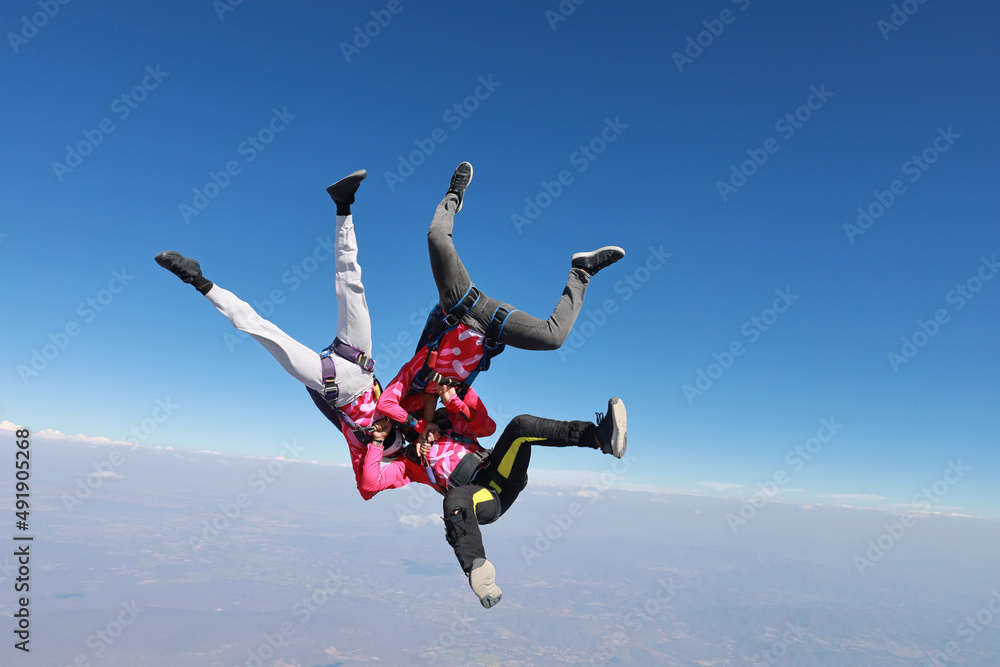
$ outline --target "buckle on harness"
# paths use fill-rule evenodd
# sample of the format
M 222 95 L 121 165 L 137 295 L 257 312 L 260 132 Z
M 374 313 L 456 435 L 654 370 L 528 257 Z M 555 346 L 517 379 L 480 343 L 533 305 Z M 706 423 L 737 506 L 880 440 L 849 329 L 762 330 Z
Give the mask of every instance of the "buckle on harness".
M 324 388 L 323 393 L 323 397 L 330 406 L 337 409 L 336 403 L 339 397 L 339 388 L 336 382 L 336 371 L 334 362 L 328 354 L 320 355 L 322 379 Z
M 352 346 L 345 343 L 336 337 L 331 344 L 321 352 L 321 358 L 329 357 L 332 353 L 361 367 L 363 371 L 373 372 L 375 361 L 371 356 Z
M 375 365 L 374 359 L 360 350 L 343 342 L 339 338 L 335 338 L 333 342 L 320 353 L 322 379 L 324 387 L 324 398 L 332 407 L 336 408 L 336 402 L 339 397 L 339 388 L 336 382 L 336 369 L 334 361 L 330 357 L 334 354 L 357 365 L 364 371 L 372 373 Z

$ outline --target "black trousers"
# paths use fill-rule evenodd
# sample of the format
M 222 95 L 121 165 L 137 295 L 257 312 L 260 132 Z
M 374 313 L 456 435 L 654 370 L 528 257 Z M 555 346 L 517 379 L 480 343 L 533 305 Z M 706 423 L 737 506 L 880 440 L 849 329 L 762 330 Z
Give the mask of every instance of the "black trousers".
M 444 496 L 444 518 L 447 542 L 452 546 L 464 572 L 468 574 L 475 558 L 486 558 L 479 525 L 495 522 L 510 507 L 527 484 L 527 472 L 532 446 L 577 446 L 599 449 L 595 436 L 596 428 L 593 423 L 582 421 L 558 421 L 521 414 L 512 420 L 503 431 L 495 447 L 486 458 L 468 485 L 450 488 Z
M 475 305 L 461 320 L 485 335 L 498 306 L 511 311 L 498 342 L 529 350 L 555 350 L 563 344 L 580 312 L 590 277 L 584 269 L 572 268 L 561 296 L 549 319 L 542 320 L 517 310 L 512 306 L 483 294 Z M 428 244 L 431 267 L 439 293 L 440 303 L 445 310 L 452 309 L 465 295 L 473 283 L 454 246 L 452 235 L 458 199 L 455 194 L 449 193 L 437 208 L 428 233 Z

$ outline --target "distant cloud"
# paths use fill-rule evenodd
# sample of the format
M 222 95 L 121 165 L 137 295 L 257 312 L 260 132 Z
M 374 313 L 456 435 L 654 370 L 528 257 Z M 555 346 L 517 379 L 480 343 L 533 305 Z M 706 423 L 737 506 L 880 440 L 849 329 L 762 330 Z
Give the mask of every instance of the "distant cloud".
M 739 484 L 712 482 L 699 481 L 695 483 L 698 485 L 710 488 L 719 491 L 726 491 L 740 488 L 744 485 Z
M 88 476 L 92 475 L 96 477 L 102 478 L 113 479 L 123 479 L 124 477 L 120 474 L 116 473 L 112 471 L 101 471 L 97 472 L 89 473 Z
M 909 503 L 892 503 L 885 506 L 887 509 L 896 510 L 906 513 L 925 515 L 969 516 L 974 515 L 964 515 L 954 511 L 965 509 L 961 506 L 933 505 L 931 510 L 928 511 L 928 505 L 923 503 L 919 504 Z
M 32 433 L 32 438 L 45 440 L 60 441 L 69 441 L 82 444 L 122 446 L 134 447 L 134 443 L 114 440 L 101 436 L 96 437 L 79 434 L 75 435 L 67 435 L 57 430 L 47 429 Z M 24 426 L 19 426 L 7 420 L 4 420 L 0 422 L 0 430 L 7 431 L 15 431 Z
M 877 502 L 888 499 L 888 497 L 872 494 L 857 493 L 853 494 L 822 494 L 818 497 L 827 498 L 843 503 L 854 503 Z
M 401 525 L 413 528 L 417 528 L 438 523 L 442 523 L 442 519 L 439 515 L 431 514 L 422 515 L 412 514 L 399 517 L 398 521 Z
M 580 470 L 557 470 L 540 468 L 531 472 L 531 487 L 540 485 L 549 486 L 581 487 L 590 485 L 594 483 L 603 486 L 600 482 L 600 472 Z
M 779 488 L 771 492 L 774 495 L 781 495 L 785 493 L 796 492 L 805 492 L 805 489 L 799 488 L 787 488 L 779 487 Z

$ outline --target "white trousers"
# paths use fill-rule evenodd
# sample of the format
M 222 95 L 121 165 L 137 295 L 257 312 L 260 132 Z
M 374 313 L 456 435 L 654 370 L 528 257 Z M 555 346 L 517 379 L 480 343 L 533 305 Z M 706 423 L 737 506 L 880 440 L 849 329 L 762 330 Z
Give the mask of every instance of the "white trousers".
M 247 333 L 263 345 L 288 373 L 306 386 L 322 393 L 324 389 L 321 364 L 319 353 L 296 341 L 272 323 L 259 315 L 248 303 L 216 284 L 209 291 L 205 297 L 238 329 Z M 337 215 L 334 247 L 336 271 L 335 289 L 338 308 L 336 336 L 345 343 L 370 355 L 372 347 L 370 318 L 357 257 L 358 251 L 352 216 Z M 338 407 L 348 404 L 369 388 L 373 381 L 373 374 L 336 355 L 331 355 L 336 371 L 336 379 L 339 390 Z

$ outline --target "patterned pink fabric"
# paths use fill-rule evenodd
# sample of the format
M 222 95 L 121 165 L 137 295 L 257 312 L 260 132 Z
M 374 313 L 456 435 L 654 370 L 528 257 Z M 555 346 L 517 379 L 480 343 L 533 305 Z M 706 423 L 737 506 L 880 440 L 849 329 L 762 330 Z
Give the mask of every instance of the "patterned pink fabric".
M 483 344 L 485 337 L 462 322 L 456 327 L 443 335 L 438 347 L 438 359 L 433 369 L 443 376 L 457 380 L 465 380 L 477 366 L 484 355 Z M 435 391 L 437 386 L 429 385 L 428 390 Z
M 443 376 L 458 380 L 465 380 L 480 362 L 484 353 L 482 345 L 484 336 L 464 324 L 460 324 L 443 336 L 438 347 L 438 357 L 433 369 Z M 429 350 L 424 345 L 385 388 L 377 404 L 379 412 L 400 423 L 406 422 L 409 412 L 421 418 L 424 406 L 424 394 L 410 392 L 410 384 L 425 363 Z M 473 413 L 467 415 L 469 420 L 475 422 L 477 413 L 486 411 L 475 391 L 470 387 L 464 400 Z M 490 435 L 496 430 L 491 420 L 492 428 L 489 432 L 479 431 L 472 434 L 480 437 Z M 438 387 L 434 382 L 427 385 L 427 393 L 436 393 Z M 420 418 L 416 429 L 422 433 L 426 425 Z
M 348 418 L 343 420 L 342 431 L 352 451 L 352 459 L 354 450 L 365 450 L 352 431 L 352 427 L 362 427 L 369 426 L 383 415 L 378 413 L 373 384 L 355 400 L 341 408 L 342 414 Z
M 391 488 L 398 488 L 413 482 L 417 482 L 433 486 L 424 468 L 402 455 L 383 465 L 382 458 L 383 450 L 381 446 L 369 445 L 365 451 L 359 452 L 356 461 L 354 455 L 356 450 L 352 450 L 352 461 L 355 467 L 359 492 L 365 500 L 369 500 L 380 491 Z
M 480 452 L 484 450 L 477 442 L 469 443 L 461 442 L 446 434 L 431 446 L 427 459 L 439 485 L 446 490 L 450 487 L 450 479 L 451 473 L 465 455 L 470 452 Z

